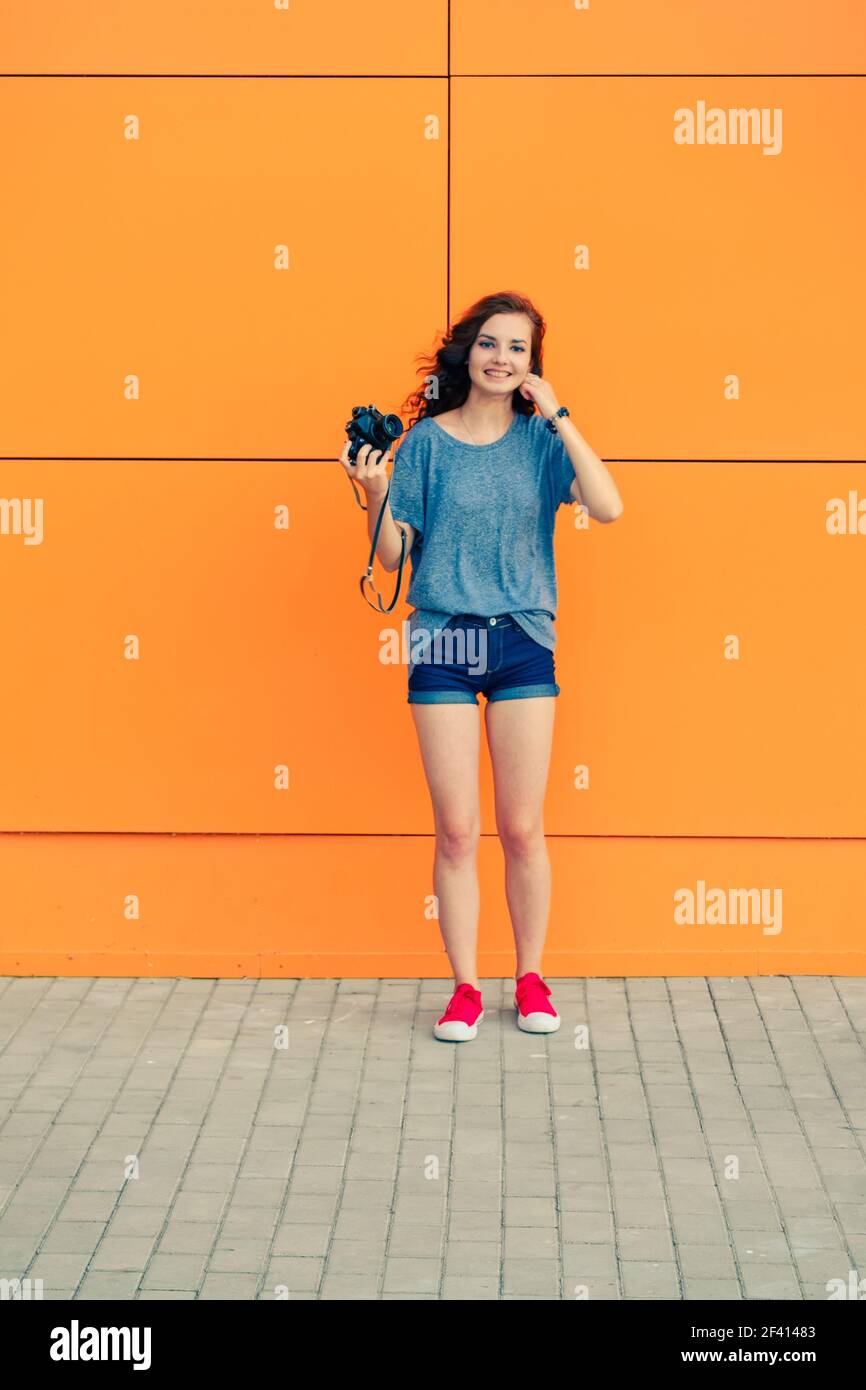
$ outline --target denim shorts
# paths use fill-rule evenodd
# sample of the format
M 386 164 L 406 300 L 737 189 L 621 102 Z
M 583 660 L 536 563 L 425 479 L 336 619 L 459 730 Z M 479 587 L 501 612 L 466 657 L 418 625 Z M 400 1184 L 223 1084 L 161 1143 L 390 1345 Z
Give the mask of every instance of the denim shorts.
M 488 701 L 559 695 L 560 689 L 555 679 L 553 652 L 535 640 L 508 614 L 491 617 L 461 614 L 450 619 L 444 632 L 430 642 L 420 661 L 409 666 L 408 703 L 478 703 L 477 694 L 484 694 Z

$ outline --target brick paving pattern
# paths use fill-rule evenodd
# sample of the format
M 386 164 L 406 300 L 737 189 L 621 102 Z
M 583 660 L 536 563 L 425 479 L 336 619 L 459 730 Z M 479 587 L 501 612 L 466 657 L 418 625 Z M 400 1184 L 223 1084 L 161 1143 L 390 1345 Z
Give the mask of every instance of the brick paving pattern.
M 829 1299 L 828 1281 L 866 1278 L 866 979 L 790 977 L 554 980 L 547 978 L 563 1025 L 555 1035 L 527 1035 L 516 1028 L 512 980 L 482 979 L 485 1014 L 476 1040 L 459 1044 L 437 1042 L 430 1032 L 450 996 L 450 980 L 358 980 L 0 979 L 0 1279 L 41 1279 L 44 1299 L 537 1299 L 672 1300 Z

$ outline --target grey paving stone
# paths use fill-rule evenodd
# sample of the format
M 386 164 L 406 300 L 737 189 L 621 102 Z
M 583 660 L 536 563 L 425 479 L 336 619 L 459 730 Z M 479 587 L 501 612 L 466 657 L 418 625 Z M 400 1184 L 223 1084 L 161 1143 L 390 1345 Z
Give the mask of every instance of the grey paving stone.
M 369 1211 L 354 1209 L 341 1210 L 334 1224 L 334 1235 L 346 1238 L 385 1238 L 390 1223 L 389 1212 L 379 1210 Z M 424 1220 L 423 1215 L 417 1224 L 435 1224 L 434 1222 Z M 413 1217 L 404 1213 L 403 1220 L 412 1223 Z
M 556 1227 L 556 1211 L 554 1199 L 530 1197 L 507 1197 L 504 1204 L 504 1219 L 506 1227 Z
M 619 1285 L 615 1279 L 605 1279 L 599 1274 L 588 1279 L 579 1280 L 569 1277 L 564 1280 L 564 1298 L 577 1301 L 620 1301 L 621 1297 Z
M 40 1244 L 40 1254 L 89 1254 L 93 1252 L 106 1229 L 104 1223 L 99 1221 L 87 1222 L 67 1222 L 56 1222 Z
M 488 1277 L 491 1273 L 495 1273 L 497 1278 L 502 1262 L 503 1246 L 501 1241 L 463 1242 L 447 1246 L 445 1253 L 445 1274 L 464 1273 Z M 551 1253 L 548 1249 L 536 1253 Z
M 322 1257 L 326 1255 L 331 1236 L 331 1225 L 316 1225 L 308 1223 L 286 1223 L 277 1230 L 272 1249 L 273 1256 L 290 1256 L 297 1257 L 318 1256 Z
M 719 1279 L 708 1277 L 687 1277 L 683 1279 L 684 1296 L 687 1301 L 730 1301 L 742 1299 L 743 1295 L 738 1282 L 734 1279 Z
M 340 1300 L 373 1300 L 378 1297 L 379 1279 L 376 1274 L 329 1275 L 322 1284 L 320 1296 L 323 1300 L 333 1299 Z M 394 1298 L 406 1297 L 404 1293 L 388 1295 Z
M 624 1227 L 618 1224 L 616 1231 L 616 1243 L 620 1260 L 652 1260 L 669 1261 L 675 1258 L 672 1238 L 669 1230 L 662 1228 Z
M 786 1219 L 798 1215 L 820 1216 L 832 1213 L 833 1205 L 830 1199 L 816 1187 L 784 1188 L 774 1184 L 774 1194 L 780 1208 Z
M 15 1277 L 16 1272 L 27 1267 L 36 1253 L 38 1242 L 37 1238 L 11 1236 L 4 1238 L 0 1238 L 0 1277 Z
M 248 1301 L 256 1297 L 257 1276 L 251 1273 L 237 1272 L 235 1273 L 208 1273 L 202 1284 L 197 1298 L 209 1300 L 225 1300 Z
M 325 1262 L 323 1258 L 312 1256 L 304 1257 L 282 1256 L 273 1256 L 265 1274 L 264 1282 L 270 1289 L 278 1285 L 285 1285 L 290 1292 L 316 1289 L 320 1283 Z
M 383 1292 L 437 1292 L 441 1273 L 441 1263 L 440 1259 L 393 1256 L 387 1262 Z
M 390 1206 L 394 1190 L 393 1182 L 389 1180 L 345 1179 L 340 1196 L 341 1209 L 349 1210 L 355 1208 L 369 1210 L 373 1208 L 386 1209 Z M 405 1191 L 405 1187 L 401 1185 L 399 1191 Z
M 188 1192 L 180 1189 L 168 1203 L 156 1204 L 149 1208 L 145 1203 L 131 1203 L 127 1202 L 128 1192 L 124 1196 L 118 1208 L 117 1217 L 123 1215 L 125 1220 L 133 1223 L 137 1220 L 133 1214 L 138 1207 L 143 1212 L 153 1209 L 170 1210 L 173 1219 L 196 1221 L 201 1220 L 218 1220 L 226 1205 L 228 1195 L 217 1192 Z
M 237 1179 L 237 1171 L 235 1165 L 227 1163 L 192 1163 L 187 1169 L 183 1178 L 181 1190 L 182 1194 L 205 1193 L 223 1194 L 231 1191 Z
M 708 1279 L 733 1280 L 736 1284 L 736 1264 L 730 1248 L 716 1244 L 693 1244 L 678 1246 L 676 1256 L 684 1280 L 693 1279 Z
M 74 1286 L 79 1282 L 87 1267 L 89 1256 L 85 1253 L 72 1253 L 68 1254 L 37 1254 L 27 1270 L 27 1276 L 32 1279 L 42 1279 L 46 1288 Z
M 788 1238 L 782 1229 L 774 1230 L 733 1230 L 732 1235 L 732 1244 L 741 1263 L 783 1263 L 791 1267 L 792 1259 Z
M 742 1277 L 746 1293 L 746 1298 L 750 1300 L 765 1299 L 796 1300 L 801 1299 L 800 1287 L 795 1272 L 782 1264 L 765 1265 L 746 1264 L 742 1265 Z
M 257 1274 L 269 1256 L 270 1241 L 266 1240 L 252 1240 L 233 1242 L 229 1240 L 222 1240 L 217 1242 L 209 1256 L 207 1268 L 209 1273 L 217 1272 L 221 1273 L 240 1272 Z
M 0 1260 L 51 1273 L 49 1297 L 276 1298 L 277 1270 L 290 1297 L 402 1299 L 729 1299 L 826 1297 L 825 1282 L 866 1261 L 866 980 L 789 977 L 557 981 L 554 992 L 576 1022 L 589 1021 L 591 1050 L 575 1050 L 570 1032 L 529 1040 L 515 1028 L 509 977 L 483 981 L 489 1023 L 478 1043 L 457 1053 L 429 1037 L 448 981 L 6 980 L 3 998 L 23 1031 L 0 1065 Z M 279 1058 L 261 1054 L 259 1034 L 288 1021 L 291 1050 Z M 141 1158 L 140 1177 L 124 1182 L 123 1166 L 130 1153 Z M 424 1177 L 431 1153 L 441 1161 L 437 1180 Z M 103 1039 L 98 1052 L 80 1059 L 95 1032 Z M 736 1181 L 724 1176 L 731 1154 L 740 1162 Z
M 676 1299 L 680 1298 L 680 1286 L 676 1266 L 673 1262 L 637 1261 L 629 1261 L 621 1266 L 623 1292 L 624 1298 L 655 1298 Z
M 275 1209 L 286 1191 L 286 1183 L 281 1179 L 238 1177 L 231 1194 L 232 1208 L 247 1207 Z
M 282 1211 L 282 1220 L 287 1221 L 317 1224 L 332 1220 L 337 1209 L 339 1201 L 338 1194 L 293 1194 L 291 1190 Z
M 671 1219 L 665 1206 L 662 1201 L 652 1203 L 638 1199 L 625 1200 L 618 1197 L 615 1208 L 615 1223 L 627 1227 L 641 1226 L 648 1229 L 669 1230 L 671 1223 Z M 694 1187 L 691 1191 L 697 1191 Z
M 246 1235 L 252 1237 L 267 1236 L 273 1232 L 278 1217 L 278 1207 L 275 1205 L 267 1207 L 257 1206 L 252 1207 L 236 1206 L 233 1199 L 219 1224 L 220 1234 L 229 1236 Z
M 524 1258 L 557 1258 L 560 1246 L 560 1237 L 556 1226 L 524 1226 L 506 1225 L 501 1246 L 504 1259 L 513 1260 Z
M 781 1230 L 781 1222 L 772 1201 L 738 1200 L 724 1203 L 727 1222 L 732 1230 Z
M 534 1170 L 526 1168 L 506 1169 L 504 1190 L 507 1197 L 555 1197 L 557 1186 L 556 1175 L 553 1169 L 544 1169 Z
M 96 1272 L 111 1270 L 132 1271 L 144 1269 L 154 1247 L 155 1239 L 150 1236 L 133 1236 L 108 1234 L 101 1242 L 90 1264 L 90 1269 Z
M 552 1299 L 559 1299 L 561 1281 L 559 1261 L 554 1259 L 522 1258 L 503 1261 L 502 1284 L 504 1294 L 536 1295 Z
M 362 1273 L 360 1274 L 377 1274 L 385 1267 L 385 1247 L 384 1242 L 369 1240 L 335 1239 L 331 1245 L 327 1260 L 327 1276 Z
M 449 1300 L 485 1301 L 499 1300 L 499 1278 L 456 1274 L 446 1274 L 442 1287 L 442 1299 Z
M 76 1291 L 75 1300 L 133 1300 L 141 1279 L 141 1274 L 137 1272 L 124 1272 L 120 1271 L 104 1272 L 100 1271 L 88 1274 Z
M 755 1173 L 743 1173 L 737 1178 L 727 1178 L 720 1175 L 718 1185 L 723 1200 L 727 1203 L 742 1201 L 772 1201 L 772 1185 L 763 1174 Z
M 681 1244 L 730 1244 L 730 1236 L 721 1207 L 717 1212 L 683 1213 L 677 1211 L 672 1214 L 672 1227 L 677 1242 Z
M 445 1228 L 444 1223 L 436 1225 L 412 1225 L 394 1223 L 391 1228 L 388 1244 L 389 1255 L 416 1257 L 440 1257 L 445 1241 Z M 458 1247 L 464 1242 L 455 1240 L 448 1243 Z
M 848 1235 L 855 1233 L 866 1233 L 866 1203 L 854 1203 L 836 1202 L 835 1209 L 841 1225 Z
M 204 1276 L 207 1264 L 205 1254 L 173 1254 L 156 1252 L 151 1259 L 144 1274 L 142 1283 L 144 1288 L 185 1289 L 197 1288 Z
M 57 1210 L 54 1204 L 35 1206 L 17 1202 L 14 1198 L 7 1205 L 0 1216 L 0 1238 L 28 1236 L 34 1239 L 40 1238 L 50 1225 Z
M 617 1267 L 616 1252 L 612 1245 L 594 1244 L 583 1245 L 579 1244 L 565 1244 L 562 1248 L 562 1266 L 564 1274 L 570 1280 L 587 1280 L 600 1274 L 609 1279 L 615 1279 Z
M 483 1239 L 500 1238 L 502 1230 L 502 1216 L 500 1211 L 470 1211 L 466 1210 L 452 1213 L 448 1228 L 448 1244 L 457 1242 Z
M 217 1234 L 218 1226 L 213 1222 L 193 1222 L 170 1220 L 164 1231 L 160 1236 L 157 1248 L 160 1254 L 205 1255 L 209 1253 Z
M 800 1277 L 803 1283 L 825 1282 L 834 1279 L 847 1280 L 852 1263 L 846 1250 L 842 1246 L 834 1248 L 825 1248 L 799 1253 L 795 1252 L 795 1263 Z

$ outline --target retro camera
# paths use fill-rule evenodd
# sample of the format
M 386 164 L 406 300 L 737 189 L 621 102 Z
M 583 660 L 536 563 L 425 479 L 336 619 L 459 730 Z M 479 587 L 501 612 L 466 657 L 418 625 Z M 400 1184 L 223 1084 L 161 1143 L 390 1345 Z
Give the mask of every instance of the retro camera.
M 352 463 L 356 462 L 358 450 L 365 444 L 370 444 L 372 449 L 385 452 L 403 433 L 403 425 L 398 415 L 392 413 L 384 414 L 371 404 L 366 407 L 356 406 L 352 407 L 352 419 L 346 424 L 346 432 L 350 441 L 349 458 Z
M 371 404 L 366 407 L 356 406 L 352 407 L 352 418 L 346 425 L 346 432 L 350 442 L 348 456 L 351 463 L 356 463 L 359 449 L 365 444 L 369 444 L 373 450 L 382 451 L 383 456 L 394 441 L 400 438 L 403 432 L 402 422 L 396 414 L 384 414 Z M 385 607 L 382 597 L 372 580 L 373 567 L 378 539 L 390 491 L 390 481 L 375 527 L 367 568 L 360 581 L 360 590 L 367 603 L 381 613 L 389 613 L 396 604 L 399 594 L 406 555 L 406 532 L 404 527 L 400 527 L 401 549 L 394 595 L 389 605 Z M 362 510 L 367 510 L 359 496 L 355 481 L 350 475 L 349 480 L 352 486 L 356 501 Z M 367 593 L 368 588 L 374 593 L 376 602 L 372 602 Z

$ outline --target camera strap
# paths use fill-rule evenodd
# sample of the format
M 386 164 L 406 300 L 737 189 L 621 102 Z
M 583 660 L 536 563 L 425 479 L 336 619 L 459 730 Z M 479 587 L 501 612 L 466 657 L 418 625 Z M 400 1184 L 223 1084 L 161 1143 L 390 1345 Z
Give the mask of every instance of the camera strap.
M 371 607 L 383 613 L 389 613 L 394 607 L 399 596 L 406 553 L 406 531 L 402 526 L 398 528 L 401 535 L 401 552 L 397 572 L 396 587 L 390 604 L 384 608 L 381 595 L 372 580 L 373 567 L 379 535 L 392 486 L 390 480 L 375 527 L 368 564 L 364 575 L 360 581 L 360 592 Z M 355 480 L 350 476 L 349 480 L 352 486 L 356 501 L 361 509 L 365 511 L 370 510 L 360 499 Z M 368 585 L 376 597 L 376 603 L 372 602 L 364 589 Z

